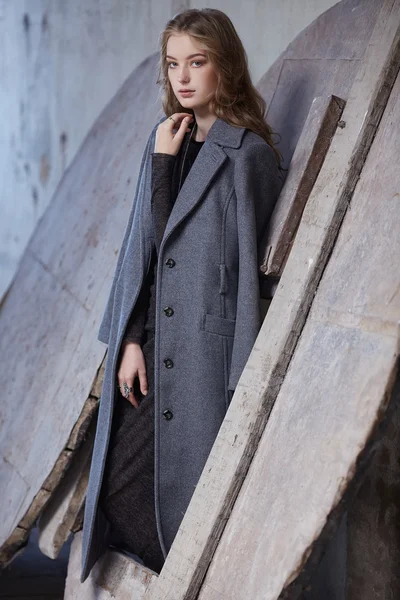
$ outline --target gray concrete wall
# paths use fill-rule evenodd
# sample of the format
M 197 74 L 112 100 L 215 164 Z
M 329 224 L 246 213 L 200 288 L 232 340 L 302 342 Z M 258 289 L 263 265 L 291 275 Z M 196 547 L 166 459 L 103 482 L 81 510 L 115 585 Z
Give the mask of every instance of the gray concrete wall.
M 12 280 L 25 247 L 37 223 L 50 201 L 60 179 L 96 118 L 133 69 L 150 54 L 158 51 L 159 34 L 167 20 L 182 8 L 205 6 L 200 2 L 160 2 L 145 0 L 0 0 L 0 183 L 0 298 L 4 295 Z M 300 31 L 336 2 L 329 0 L 272 0 L 239 2 L 223 1 L 209 4 L 226 12 L 232 20 L 247 51 L 254 84 Z

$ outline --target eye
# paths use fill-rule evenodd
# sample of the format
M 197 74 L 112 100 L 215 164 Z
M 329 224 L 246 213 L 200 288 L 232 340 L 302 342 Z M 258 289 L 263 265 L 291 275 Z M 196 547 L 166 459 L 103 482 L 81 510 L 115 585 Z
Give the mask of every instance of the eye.
M 171 65 L 175 65 L 178 64 L 174 61 L 169 61 L 168 63 L 167 61 L 168 67 L 171 67 Z M 201 61 L 197 60 L 193 60 L 192 63 L 192 64 L 194 63 L 198 63 L 199 66 L 202 66 L 203 63 Z M 197 66 L 196 68 L 198 68 Z

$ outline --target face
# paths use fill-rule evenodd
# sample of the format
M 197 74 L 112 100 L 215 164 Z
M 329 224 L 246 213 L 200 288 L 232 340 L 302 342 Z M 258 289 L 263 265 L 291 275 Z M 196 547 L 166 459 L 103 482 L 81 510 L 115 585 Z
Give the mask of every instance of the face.
M 210 100 L 213 98 L 217 84 L 217 75 L 213 67 L 207 57 L 207 51 L 199 44 L 186 34 L 174 34 L 169 37 L 167 44 L 166 60 L 168 65 L 168 76 L 173 92 L 183 107 L 199 110 L 203 109 L 208 109 Z M 183 87 L 194 91 L 192 93 L 185 96 L 180 91 Z

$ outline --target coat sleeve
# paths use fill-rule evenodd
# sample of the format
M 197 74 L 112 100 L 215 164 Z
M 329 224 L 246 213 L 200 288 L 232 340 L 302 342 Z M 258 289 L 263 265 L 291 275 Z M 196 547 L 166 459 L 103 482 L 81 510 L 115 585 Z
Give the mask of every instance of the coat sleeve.
M 275 206 L 282 184 L 277 161 L 273 150 L 267 142 L 262 141 L 248 147 L 236 161 L 235 167 L 234 182 L 237 205 L 238 248 L 239 252 L 237 305 L 234 337 L 228 387 L 233 392 L 246 364 L 261 326 L 260 293 L 260 274 L 259 267 L 262 255 L 260 245 L 265 229 Z
M 143 152 L 139 171 L 135 194 L 123 239 L 118 257 L 113 279 L 105 309 L 96 338 L 103 343 L 108 344 L 114 304 L 114 297 L 116 285 L 123 261 L 127 244 L 129 238 L 137 204 L 138 195 L 143 183 L 144 166 L 150 159 L 150 155 L 153 150 L 154 146 L 156 129 L 161 122 L 168 117 L 163 116 L 155 125 L 150 134 Z

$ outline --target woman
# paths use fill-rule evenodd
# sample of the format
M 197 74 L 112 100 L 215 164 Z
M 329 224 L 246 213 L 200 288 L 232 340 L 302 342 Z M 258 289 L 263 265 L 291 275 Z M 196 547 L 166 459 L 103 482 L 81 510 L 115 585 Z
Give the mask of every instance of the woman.
M 159 573 L 187 508 L 261 324 L 259 306 L 258 246 L 281 187 L 280 154 L 273 146 L 270 127 L 264 122 L 265 102 L 251 83 L 245 50 L 229 18 L 217 9 L 190 9 L 175 16 L 163 30 L 161 45 L 161 66 L 164 91 L 163 108 L 166 115 L 152 131 L 143 156 L 135 200 L 125 234 L 107 307 L 98 335 L 109 346 L 84 517 L 82 582 L 107 545 L 126 551 Z M 151 161 L 151 186 L 145 183 Z

